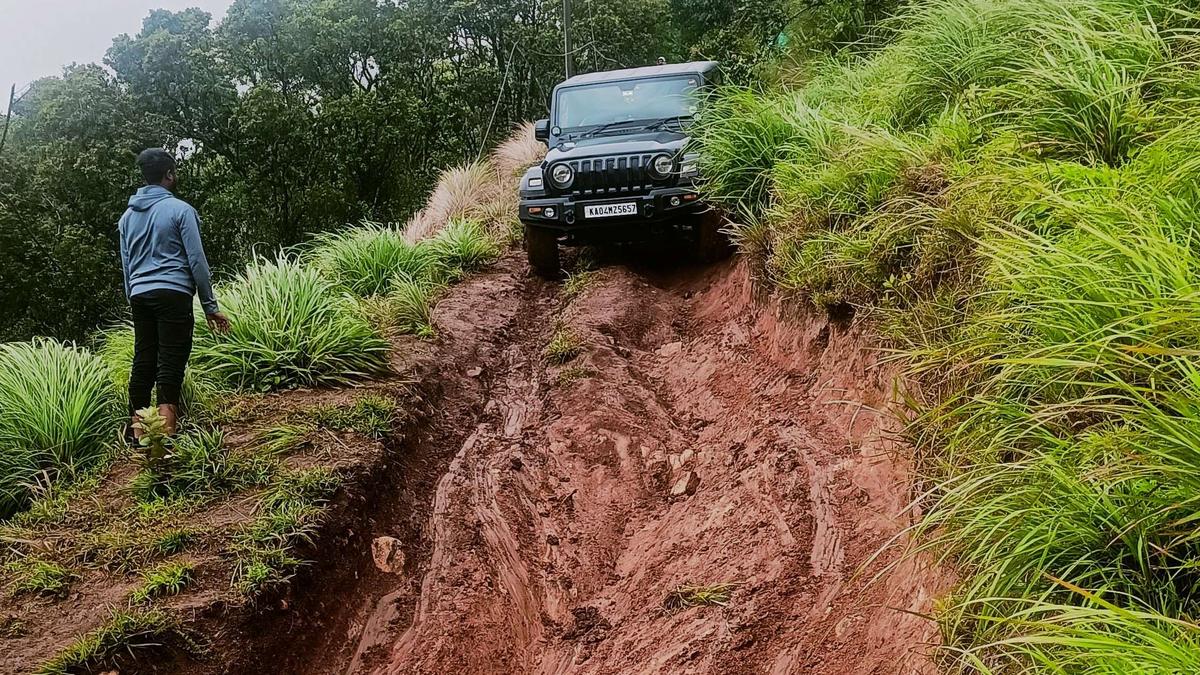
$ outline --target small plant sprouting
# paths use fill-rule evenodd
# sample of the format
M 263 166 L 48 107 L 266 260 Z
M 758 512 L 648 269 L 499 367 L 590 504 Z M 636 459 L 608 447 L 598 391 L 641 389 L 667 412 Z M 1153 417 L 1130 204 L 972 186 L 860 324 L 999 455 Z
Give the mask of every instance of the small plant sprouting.
M 699 606 L 726 606 L 730 600 L 732 592 L 740 584 L 736 582 L 727 582 L 711 585 L 681 585 L 668 594 L 662 603 L 665 611 L 672 613 Z
M 143 451 L 143 461 L 146 469 L 155 473 L 163 473 L 167 467 L 170 454 L 167 444 L 167 433 L 166 420 L 159 412 L 157 407 L 151 406 L 135 411 L 139 421 L 134 423 L 134 427 L 142 432 L 138 442 Z
M 169 562 L 154 568 L 143 573 L 143 583 L 141 587 L 134 591 L 130 598 L 130 604 L 141 604 L 149 600 L 178 594 L 193 580 L 194 564 L 190 562 Z
M 10 562 L 3 569 L 16 579 L 11 588 L 12 594 L 33 593 L 48 596 L 64 597 L 70 584 L 75 578 L 75 574 L 61 565 L 48 561 L 36 559 L 23 559 Z
M 583 351 L 579 338 L 566 326 L 559 324 L 553 336 L 543 351 L 543 356 L 548 363 L 555 365 L 563 365 L 577 357 Z
M 173 555 L 184 551 L 196 538 L 196 533 L 192 530 L 185 528 L 174 528 L 162 534 L 155 543 L 155 547 L 162 555 Z
M 597 278 L 599 273 L 595 270 L 585 266 L 572 273 L 568 273 L 567 277 L 563 285 L 563 293 L 569 299 L 574 298 L 582 294 Z
M 594 373 L 586 367 L 579 365 L 572 365 L 564 368 L 559 372 L 556 380 L 559 385 L 564 385 L 582 379 L 590 378 Z

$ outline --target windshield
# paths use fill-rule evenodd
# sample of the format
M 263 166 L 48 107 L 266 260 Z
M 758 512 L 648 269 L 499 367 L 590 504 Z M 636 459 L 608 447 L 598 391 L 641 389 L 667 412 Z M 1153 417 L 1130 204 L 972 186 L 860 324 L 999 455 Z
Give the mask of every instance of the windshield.
M 652 121 L 673 117 L 693 115 L 696 111 L 700 79 L 698 75 L 653 78 L 568 87 L 559 90 L 555 108 L 555 124 L 564 129 L 571 129 L 632 121 Z

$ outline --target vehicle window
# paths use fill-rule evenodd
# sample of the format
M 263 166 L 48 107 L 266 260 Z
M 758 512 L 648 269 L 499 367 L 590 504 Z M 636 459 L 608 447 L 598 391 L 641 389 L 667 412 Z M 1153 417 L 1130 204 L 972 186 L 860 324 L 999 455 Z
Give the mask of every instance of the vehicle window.
M 560 89 L 555 107 L 555 124 L 565 129 L 605 124 L 622 121 L 645 120 L 649 121 L 670 117 L 692 115 L 696 110 L 700 78 L 694 74 L 682 76 L 576 86 Z

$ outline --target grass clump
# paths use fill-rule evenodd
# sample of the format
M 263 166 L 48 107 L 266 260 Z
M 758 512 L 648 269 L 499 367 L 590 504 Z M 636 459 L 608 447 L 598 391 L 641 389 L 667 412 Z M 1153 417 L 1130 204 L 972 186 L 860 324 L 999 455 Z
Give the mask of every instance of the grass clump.
M 442 262 L 430 246 L 407 242 L 401 231 L 381 224 L 367 222 L 361 225 L 318 235 L 305 253 L 305 260 L 315 266 L 326 278 L 360 296 L 379 295 L 387 291 L 393 277 L 400 273 L 415 278 L 428 278 L 437 274 L 434 268 Z
M 131 594 L 130 604 L 142 604 L 152 599 L 175 595 L 183 591 L 194 579 L 195 563 L 183 561 L 165 563 L 146 571 L 142 575 L 142 585 Z
M 433 337 L 435 333 L 432 321 L 432 310 L 434 299 L 441 287 L 428 281 L 415 279 L 406 275 L 400 275 L 393 279 L 387 298 L 389 325 L 401 332 L 427 338 Z
M 386 365 L 388 344 L 357 311 L 354 302 L 315 270 L 283 256 L 274 261 L 260 260 L 248 266 L 244 273 L 221 289 L 222 301 L 232 321 L 231 331 L 224 335 L 213 333 L 202 323 L 198 323 L 194 361 L 228 386 L 255 391 L 266 391 L 294 387 L 346 383 L 381 371 Z
M 688 608 L 702 606 L 725 606 L 729 603 L 732 593 L 737 587 L 739 583 L 719 583 L 711 585 L 699 585 L 685 584 L 674 589 L 663 599 L 663 608 L 669 612 L 677 612 Z
M 173 618 L 163 610 L 157 608 L 144 611 L 114 611 L 105 624 L 81 637 L 74 643 L 37 669 L 38 675 L 65 675 L 72 672 L 89 671 L 117 667 L 123 658 L 134 656 L 136 651 L 166 646 L 197 654 L 200 650 L 196 642 L 182 632 Z
M 576 334 L 569 328 L 564 325 L 560 324 L 556 328 L 549 342 L 543 351 L 543 358 L 552 365 L 563 365 L 575 359 L 582 351 L 582 343 Z
M 310 543 L 325 514 L 327 502 L 341 483 L 339 476 L 330 469 L 318 467 L 284 474 L 278 477 L 258 502 L 256 518 L 238 532 L 228 550 L 234 561 L 232 587 L 245 597 L 252 600 L 280 588 L 288 582 L 304 561 L 296 555 L 296 547 Z
M 32 342 L 0 344 L 0 519 L 28 505 L 32 487 L 49 483 L 62 475 L 69 475 L 93 465 L 104 456 L 106 441 L 115 431 L 118 412 L 105 363 L 78 347 L 49 340 L 36 340 Z
M 317 406 L 305 412 L 304 417 L 312 423 L 324 428 L 339 431 L 350 431 L 374 438 L 381 438 L 390 433 L 396 416 L 396 404 L 390 399 L 381 395 L 368 394 L 356 398 L 352 404 L 340 406 Z
M 198 539 L 198 533 L 193 529 L 186 527 L 172 527 L 158 536 L 154 543 L 154 547 L 159 554 L 166 556 L 174 555 L 184 551 Z
M 468 273 L 479 270 L 499 257 L 500 250 L 498 245 L 479 221 L 466 218 L 455 218 L 450 221 L 436 236 L 424 243 L 437 261 L 448 280 L 456 280 Z M 409 272 L 410 277 L 419 278 Z
M 13 595 L 27 593 L 60 597 L 65 596 L 70 584 L 77 577 L 74 573 L 58 563 L 37 559 L 25 558 L 9 562 L 4 567 L 4 572 L 12 579 L 9 590 Z
M 224 433 L 218 429 L 198 429 L 175 438 L 168 454 L 157 465 L 145 467 L 134 480 L 134 493 L 142 502 L 151 502 L 157 499 L 193 499 L 209 497 L 247 487 L 265 484 L 275 470 L 275 462 L 268 457 L 257 455 L 235 455 L 226 448 Z

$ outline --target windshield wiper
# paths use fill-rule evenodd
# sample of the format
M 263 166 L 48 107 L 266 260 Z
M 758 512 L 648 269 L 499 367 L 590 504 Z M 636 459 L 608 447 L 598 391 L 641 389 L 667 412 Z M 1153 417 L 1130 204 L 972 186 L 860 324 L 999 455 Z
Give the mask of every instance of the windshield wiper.
M 692 115 L 677 115 L 660 119 L 643 128 L 643 130 L 659 130 L 665 128 L 668 124 L 673 122 L 678 123 L 681 125 L 684 120 L 688 120 L 692 118 Z
M 617 120 L 593 128 L 574 138 L 577 140 L 590 137 L 614 127 L 618 125 L 627 124 L 632 122 L 635 120 Z

